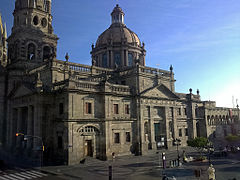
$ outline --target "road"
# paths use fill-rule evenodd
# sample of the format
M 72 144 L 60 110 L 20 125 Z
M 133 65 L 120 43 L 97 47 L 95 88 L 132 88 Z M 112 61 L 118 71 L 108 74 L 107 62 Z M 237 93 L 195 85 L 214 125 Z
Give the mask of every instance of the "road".
M 95 159 L 91 158 L 87 158 L 85 164 L 80 164 L 72 166 L 45 167 L 42 169 L 51 172 L 55 172 L 62 175 L 68 177 L 67 180 L 75 180 L 80 179 L 85 180 L 107 180 L 109 172 L 109 165 L 113 165 L 113 179 L 116 180 L 157 180 L 161 179 L 163 174 L 165 174 L 170 177 L 175 176 L 179 180 L 193 180 L 197 179 L 194 174 L 194 170 L 201 170 L 201 180 L 207 180 L 207 169 L 209 165 L 208 161 L 202 162 L 195 162 L 183 164 L 182 167 L 168 168 L 164 170 L 160 167 L 159 169 L 159 155 L 155 153 L 141 156 L 126 156 L 118 157 L 113 161 L 102 161 Z M 240 161 L 234 157 L 230 158 L 225 158 L 213 158 L 211 162 L 216 170 L 216 174 L 217 180 L 227 180 L 235 178 L 240 180 Z M 166 160 L 168 161 L 167 166 L 169 166 L 169 161 L 177 158 L 177 153 L 175 149 L 171 151 L 166 151 Z M 187 152 L 187 155 L 196 155 L 196 152 Z M 240 156 L 240 153 L 235 155 Z M 162 163 L 160 160 L 160 166 Z

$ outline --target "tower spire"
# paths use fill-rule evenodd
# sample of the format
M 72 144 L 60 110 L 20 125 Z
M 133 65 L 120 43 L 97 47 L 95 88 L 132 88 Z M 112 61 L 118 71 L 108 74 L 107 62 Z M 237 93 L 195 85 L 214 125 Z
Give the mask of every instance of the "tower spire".
M 0 32 L 1 36 L 3 34 L 3 30 L 2 17 L 0 12 Z
M 4 37 L 6 41 L 7 38 L 7 32 L 6 23 L 4 23 L 4 30 L 3 39 Z

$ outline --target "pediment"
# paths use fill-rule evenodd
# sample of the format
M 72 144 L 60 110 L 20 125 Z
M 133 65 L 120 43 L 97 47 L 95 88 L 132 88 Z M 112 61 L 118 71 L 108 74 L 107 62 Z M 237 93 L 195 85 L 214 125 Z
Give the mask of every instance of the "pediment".
M 11 92 L 10 95 L 12 98 L 16 98 L 25 96 L 30 95 L 34 92 L 29 88 L 23 85 L 22 85 L 18 87 Z
M 178 99 L 179 98 L 176 94 L 171 91 L 165 86 L 162 84 L 160 85 L 158 85 L 154 87 L 147 89 L 143 92 L 142 93 L 141 95 L 143 96 L 155 98 L 171 99 L 176 99 L 176 98 Z

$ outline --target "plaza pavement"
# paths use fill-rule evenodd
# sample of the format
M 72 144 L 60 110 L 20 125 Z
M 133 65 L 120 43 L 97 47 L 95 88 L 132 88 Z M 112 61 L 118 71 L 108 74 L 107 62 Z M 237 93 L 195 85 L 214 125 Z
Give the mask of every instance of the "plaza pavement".
M 87 158 L 85 164 L 81 164 L 70 166 L 50 166 L 41 168 L 41 170 L 55 174 L 59 176 L 65 176 L 67 180 L 76 180 L 74 179 L 83 180 L 105 180 L 109 179 L 108 175 L 108 171 L 109 165 L 113 165 L 113 180 L 156 180 L 162 179 L 162 175 L 165 174 L 170 177 L 175 176 L 179 180 L 193 180 L 197 179 L 194 174 L 194 170 L 201 170 L 201 180 L 207 180 L 207 169 L 209 165 L 208 161 L 202 162 L 198 162 L 184 163 L 181 167 L 169 168 L 169 161 L 177 158 L 177 153 L 175 149 L 170 150 L 164 151 L 166 155 L 167 164 L 168 168 L 164 170 L 159 166 L 159 155 L 154 152 L 141 156 L 135 156 L 133 155 L 116 157 L 114 161 L 103 161 L 91 158 Z M 240 180 L 240 153 L 228 155 L 228 158 L 212 158 L 211 162 L 216 170 L 216 180 L 227 180 L 235 178 Z M 190 148 L 186 148 L 179 151 L 181 156 L 182 151 L 185 150 L 188 156 L 196 156 L 197 152 Z M 160 166 L 162 166 L 161 160 L 160 162 Z

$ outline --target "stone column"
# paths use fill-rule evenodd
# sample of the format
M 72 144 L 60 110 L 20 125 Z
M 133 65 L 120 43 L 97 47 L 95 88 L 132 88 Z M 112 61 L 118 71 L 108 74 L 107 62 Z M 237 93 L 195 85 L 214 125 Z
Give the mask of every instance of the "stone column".
M 103 56 L 102 52 L 99 56 L 99 64 L 98 64 L 101 68 L 102 66 L 102 60 Z
M 41 128 L 42 124 L 42 106 L 39 102 L 38 104 L 35 104 L 34 113 L 34 125 L 33 130 L 34 128 L 34 133 L 33 135 L 35 136 L 42 137 L 42 131 L 41 133 L 42 127 Z M 38 139 L 34 138 L 34 149 L 39 146 L 41 145 L 41 141 Z
M 169 116 L 168 118 L 169 107 L 166 106 L 164 111 L 165 115 L 165 124 L 166 132 L 165 130 L 166 139 L 167 147 L 171 147 L 171 139 L 169 131 Z
M 121 65 L 124 66 L 124 49 L 122 49 L 121 52 Z
M 111 68 L 113 68 L 115 66 L 113 56 L 113 52 L 114 51 L 110 50 L 111 64 Z
M 126 61 L 126 66 L 128 66 L 128 50 L 126 48 L 126 53 L 125 57 Z
M 33 115 L 32 117 L 33 112 L 33 108 L 32 106 L 28 106 L 28 117 L 27 128 L 28 126 L 27 130 L 27 134 L 29 135 L 33 135 L 33 128 L 32 130 L 33 126 Z M 32 142 L 33 142 L 32 138 L 29 138 L 27 142 L 27 149 L 31 149 L 32 147 Z
M 155 136 L 154 121 L 153 117 L 152 116 L 152 106 L 150 106 L 150 118 L 149 116 L 150 120 L 150 128 L 149 126 L 151 134 L 151 139 L 152 149 L 156 150 L 156 145 Z
M 22 122 L 22 108 L 18 108 L 17 111 L 17 132 L 20 133 L 21 133 L 22 127 L 21 128 Z M 21 146 L 21 136 L 19 137 L 17 137 L 17 143 L 16 144 L 17 148 L 20 148 Z
M 8 110 L 7 117 L 6 117 L 8 121 L 7 126 L 7 134 L 6 141 L 8 145 L 8 147 L 16 147 L 16 138 L 15 134 L 17 130 L 16 126 L 17 122 L 17 118 L 16 120 L 17 115 L 17 111 L 16 109 L 12 109 L 9 105 Z
M 142 154 L 146 154 L 146 153 L 148 149 L 148 142 L 149 144 L 148 140 L 144 140 L 146 139 L 144 129 L 144 105 L 140 104 L 140 111 L 139 109 L 140 113 L 139 122 L 140 127 L 139 131 L 140 131 L 141 138 L 141 142 L 142 148 L 141 147 L 142 151 Z M 141 99 L 140 102 L 138 103 L 141 103 Z
M 198 137 L 197 136 L 196 122 L 195 109 L 195 104 L 192 103 L 191 109 L 192 123 L 192 132 L 193 130 L 192 135 L 193 137 L 192 138 Z
M 109 50 L 107 50 L 107 67 L 110 67 L 110 60 L 109 56 L 110 56 Z
M 174 111 L 173 115 L 174 113 L 173 122 L 173 137 L 175 140 L 178 136 L 177 120 L 177 115 L 178 107 L 176 107 L 172 110 Z

